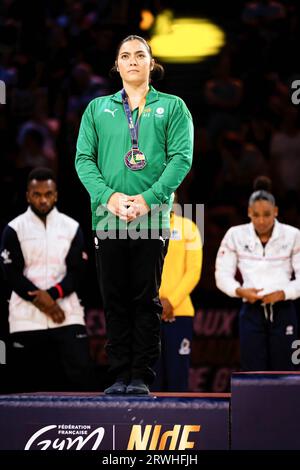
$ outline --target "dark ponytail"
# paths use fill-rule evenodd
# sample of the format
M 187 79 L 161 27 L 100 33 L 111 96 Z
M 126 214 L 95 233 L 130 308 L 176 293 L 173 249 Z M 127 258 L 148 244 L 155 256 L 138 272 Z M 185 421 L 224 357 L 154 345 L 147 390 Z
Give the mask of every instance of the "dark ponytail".
M 265 200 L 269 202 L 274 206 L 276 205 L 274 196 L 271 192 L 272 188 L 272 183 L 270 179 L 266 176 L 258 176 L 255 180 L 253 186 L 254 192 L 250 195 L 248 206 L 252 206 L 256 201 Z

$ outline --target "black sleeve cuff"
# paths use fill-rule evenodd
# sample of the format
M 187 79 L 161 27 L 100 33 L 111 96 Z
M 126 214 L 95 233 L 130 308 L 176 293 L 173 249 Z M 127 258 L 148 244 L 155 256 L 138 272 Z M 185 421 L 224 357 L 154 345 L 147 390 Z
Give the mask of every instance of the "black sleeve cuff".
M 52 298 L 53 300 L 57 300 L 60 296 L 59 295 L 58 289 L 55 287 L 51 287 L 51 288 L 47 290 L 47 291 Z

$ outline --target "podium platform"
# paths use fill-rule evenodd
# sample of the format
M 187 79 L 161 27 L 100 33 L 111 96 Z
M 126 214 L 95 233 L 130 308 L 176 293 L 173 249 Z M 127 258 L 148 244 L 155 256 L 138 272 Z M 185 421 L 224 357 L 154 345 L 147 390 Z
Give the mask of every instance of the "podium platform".
M 110 397 L 97 393 L 36 393 L 32 394 L 0 395 L 0 450 L 192 450 L 225 450 L 229 448 L 228 432 L 229 428 L 229 408 L 230 394 L 152 394 L 148 396 L 120 396 Z
M 234 373 L 231 382 L 231 419 L 232 449 L 237 450 L 300 450 L 300 372 L 252 372 L 250 373 Z
M 154 393 L 149 396 L 121 396 L 109 397 L 99 393 L 41 393 L 0 395 L 0 450 L 86 450 L 121 451 L 130 450 L 161 451 L 174 450 L 183 451 L 196 450 L 300 450 L 300 372 L 252 372 L 250 373 L 234 373 L 231 382 L 231 394 L 174 394 Z

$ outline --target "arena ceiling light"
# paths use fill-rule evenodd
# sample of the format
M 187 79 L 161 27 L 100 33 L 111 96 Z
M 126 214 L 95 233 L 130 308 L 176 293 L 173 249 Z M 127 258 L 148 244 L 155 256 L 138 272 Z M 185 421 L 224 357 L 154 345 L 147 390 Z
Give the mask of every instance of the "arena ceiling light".
M 157 17 L 154 33 L 150 41 L 154 56 L 165 62 L 181 63 L 194 63 L 202 60 L 209 56 L 217 54 L 222 46 L 225 44 L 225 35 L 222 29 L 207 19 L 193 18 L 173 18 L 172 12 L 167 11 Z

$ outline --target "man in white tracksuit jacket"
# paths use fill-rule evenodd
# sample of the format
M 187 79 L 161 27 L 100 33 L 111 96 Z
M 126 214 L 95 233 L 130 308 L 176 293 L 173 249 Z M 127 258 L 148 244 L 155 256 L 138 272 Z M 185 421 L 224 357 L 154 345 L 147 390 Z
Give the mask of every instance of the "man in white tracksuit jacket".
M 83 237 L 78 222 L 59 212 L 55 206 L 57 199 L 56 184 L 52 170 L 39 168 L 31 172 L 28 179 L 27 200 L 29 204 L 28 210 L 7 224 L 3 231 L 1 245 L 1 264 L 6 278 L 12 290 L 9 306 L 9 325 L 11 344 L 10 364 L 12 368 L 14 387 L 21 391 L 27 390 L 82 389 L 88 388 L 91 375 L 88 346 L 88 340 L 85 326 L 84 311 L 76 292 L 79 286 L 85 267 L 87 257 L 84 251 Z
M 247 371 L 276 370 L 280 371 L 291 370 L 295 368 L 291 358 L 293 353 L 292 344 L 297 337 L 297 318 L 293 300 L 300 297 L 300 232 L 297 228 L 278 222 L 276 218 L 278 212 L 273 195 L 263 188 L 262 181 L 256 191 L 250 196 L 248 214 L 252 223 L 237 226 L 230 228 L 223 239 L 217 254 L 215 275 L 217 287 L 230 297 L 241 297 L 244 302 L 240 312 L 239 322 L 240 326 L 240 344 L 242 369 Z M 243 279 L 242 285 L 235 277 L 238 269 Z

